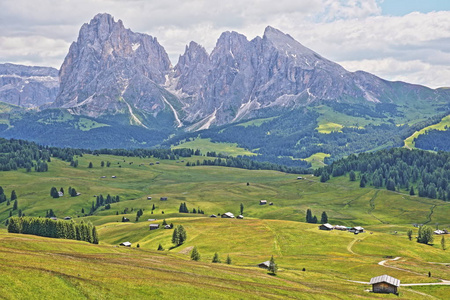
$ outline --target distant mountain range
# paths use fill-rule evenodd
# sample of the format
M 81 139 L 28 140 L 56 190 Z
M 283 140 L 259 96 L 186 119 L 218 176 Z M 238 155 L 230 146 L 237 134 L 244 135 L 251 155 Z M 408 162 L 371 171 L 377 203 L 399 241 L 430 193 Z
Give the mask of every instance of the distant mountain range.
M 270 26 L 265 29 L 264 35 L 249 41 L 244 35 L 234 32 L 223 32 L 210 55 L 199 43 L 191 42 L 173 68 L 167 54 L 156 38 L 126 29 L 120 20 L 116 22 L 110 14 L 98 14 L 89 23 L 82 26 L 77 41 L 73 42 L 59 72 L 51 68 L 26 67 L 8 64 L 0 65 L 0 101 L 24 108 L 35 108 L 46 114 L 45 109 L 62 110 L 70 113 L 70 119 L 92 118 L 93 122 L 105 125 L 78 132 L 82 134 L 88 131 L 109 126 L 132 126 L 160 132 L 157 140 L 130 143 L 129 147 L 156 145 L 171 136 L 170 142 L 177 143 L 188 137 L 203 135 L 218 141 L 231 141 L 262 154 L 267 143 L 278 143 L 271 137 L 261 137 L 257 143 L 244 142 L 251 130 L 283 139 L 294 140 L 284 154 L 266 153 L 277 157 L 300 157 L 322 151 L 339 157 L 325 146 L 320 135 L 329 133 L 323 127 L 334 126 L 335 134 L 342 133 L 349 142 L 340 141 L 343 154 L 392 145 L 381 137 L 378 141 L 367 141 L 370 145 L 354 147 L 344 145 L 353 142 L 347 135 L 362 135 L 373 126 L 395 126 L 403 129 L 389 130 L 392 134 L 407 135 L 418 121 L 425 122 L 449 110 L 450 94 L 446 89 L 432 89 L 422 86 L 384 80 L 365 72 L 350 72 L 300 44 L 290 36 Z M 24 122 L 23 116 L 31 113 L 21 111 L 21 117 L 6 122 L 2 136 L 26 136 L 15 131 L 13 122 Z M 224 134 L 224 130 L 255 119 L 260 120 L 232 130 L 234 138 Z M 312 123 L 298 130 L 293 129 L 307 120 Z M 101 147 L 95 140 L 87 146 L 95 148 Z M 328 134 L 328 139 L 334 140 L 342 138 Z M 272 127 L 263 129 L 262 123 Z M 301 140 L 305 145 L 297 149 Z M 50 125 L 54 120 L 45 122 Z

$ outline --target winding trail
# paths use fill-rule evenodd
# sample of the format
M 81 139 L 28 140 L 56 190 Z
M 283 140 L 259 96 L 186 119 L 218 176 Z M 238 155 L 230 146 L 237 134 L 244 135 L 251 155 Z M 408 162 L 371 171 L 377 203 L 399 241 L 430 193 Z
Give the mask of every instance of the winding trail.
M 355 255 L 360 255 L 356 253 L 352 250 L 352 248 L 357 241 L 361 241 L 367 237 L 369 236 L 367 235 L 361 238 L 358 237 L 352 240 L 347 246 L 347 250 L 351 253 Z

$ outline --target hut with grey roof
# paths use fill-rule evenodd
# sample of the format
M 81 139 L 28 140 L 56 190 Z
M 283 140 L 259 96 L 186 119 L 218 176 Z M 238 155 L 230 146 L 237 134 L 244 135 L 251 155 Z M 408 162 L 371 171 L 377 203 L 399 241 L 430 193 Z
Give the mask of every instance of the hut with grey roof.
M 371 278 L 370 283 L 372 286 L 372 291 L 375 293 L 389 293 L 398 294 L 398 288 L 400 285 L 400 280 L 387 275 L 383 275 Z

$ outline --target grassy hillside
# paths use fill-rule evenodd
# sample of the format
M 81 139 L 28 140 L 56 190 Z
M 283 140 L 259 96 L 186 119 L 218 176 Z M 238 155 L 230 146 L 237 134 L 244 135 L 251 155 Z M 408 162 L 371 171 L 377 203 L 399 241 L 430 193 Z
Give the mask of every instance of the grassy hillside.
M 307 174 L 299 181 L 295 175 L 271 171 L 260 171 L 208 166 L 187 167 L 185 162 L 194 162 L 205 157 L 193 157 L 178 161 L 145 158 L 86 155 L 74 158 L 80 162 L 77 168 L 70 167 L 68 163 L 54 158 L 49 164 L 49 171 L 42 173 L 19 171 L 1 172 L 1 185 L 8 197 L 12 190 L 17 192 L 19 208 L 28 216 L 44 216 L 47 209 L 53 209 L 58 217 L 72 216 L 76 222 L 87 220 L 97 225 L 101 245 L 92 245 L 82 242 L 50 239 L 25 235 L 8 234 L 5 229 L 0 229 L 0 251 L 7 254 L 0 262 L 0 282 L 7 299 L 42 297 L 93 298 L 157 297 L 163 299 L 249 298 L 350 299 L 389 298 L 394 296 L 376 295 L 365 291 L 369 286 L 348 281 L 369 281 L 371 277 L 386 274 L 399 278 L 404 283 L 437 282 L 440 278 L 450 280 L 450 273 L 446 265 L 450 259 L 450 252 L 440 249 L 440 236 L 431 247 L 409 241 L 406 234 L 412 223 L 440 224 L 440 228 L 449 227 L 450 204 L 440 200 L 427 199 L 382 189 L 359 188 L 359 182 L 350 182 L 346 176 L 333 178 L 326 183 L 320 183 L 318 178 Z M 332 224 L 363 225 L 368 231 L 360 235 L 339 231 L 319 231 L 317 225 L 304 223 L 307 207 L 320 218 L 321 211 L 326 211 Z M 399 299 L 423 299 L 423 294 L 442 299 L 450 292 L 450 287 L 431 286 L 427 287 L 401 287 Z M 185 226 L 188 237 L 186 243 L 173 249 L 171 242 L 172 230 L 161 229 L 149 231 L 149 223 L 162 223 L 163 218 L 170 224 Z M 99 209 L 91 216 L 83 216 L 81 209 L 88 213 L 95 195 L 120 195 L 121 202 L 111 204 L 111 210 Z M 69 185 L 82 194 L 77 197 L 50 198 L 51 186 L 68 190 Z M 275 277 L 256 267 L 258 263 L 270 259 L 273 254 L 280 272 Z M 245 220 L 213 218 L 207 216 L 230 211 L 238 215 L 241 202 L 244 206 Z M 180 202 L 186 202 L 188 209 L 201 208 L 206 215 L 178 213 Z M 215 252 L 219 253 L 222 262 L 230 255 L 233 265 L 210 263 Z M 2 222 L 9 216 L 12 206 L 0 203 L 0 218 Z M 189 253 L 196 245 L 201 255 L 201 262 L 190 262 Z M 399 269 L 378 265 L 379 261 L 398 256 L 403 258 L 387 263 Z M 132 248 L 116 247 L 123 241 L 133 242 Z M 135 218 L 138 209 L 144 209 L 144 214 L 137 223 Z M 275 205 L 259 205 L 260 199 L 266 199 Z M 110 167 L 100 167 L 101 161 L 110 162 Z M 120 222 L 123 216 L 130 218 L 129 224 Z M 160 243 L 166 251 L 155 251 Z M 168 197 L 168 201 L 160 201 L 159 197 Z M 94 168 L 87 168 L 91 161 Z
M 406 139 L 405 140 L 405 147 L 409 149 L 411 149 L 415 148 L 414 139 L 415 139 L 420 135 L 424 133 L 429 130 L 446 130 L 450 125 L 450 115 L 443 118 L 442 119 L 439 123 L 428 126 L 416 132 Z
M 325 210 L 332 222 L 347 225 L 357 225 L 429 223 L 449 224 L 450 204 L 443 201 L 409 196 L 408 192 L 402 193 L 392 192 L 382 189 L 359 188 L 359 182 L 349 182 L 348 177 L 332 178 L 328 183 L 320 183 L 318 178 L 306 174 L 303 180 L 297 180 L 297 175 L 283 173 L 272 171 L 253 171 L 240 169 L 209 166 L 185 167 L 186 161 L 194 162 L 204 157 L 190 157 L 181 162 L 160 159 L 160 164 L 149 165 L 150 162 L 156 163 L 156 159 L 129 157 L 85 155 L 77 158 L 80 165 L 76 168 L 70 167 L 69 163 L 56 159 L 49 163 L 49 171 L 42 173 L 19 171 L 3 172 L 1 184 L 8 196 L 14 189 L 18 195 L 19 207 L 27 216 L 45 216 L 46 210 L 53 209 L 58 217 L 81 215 L 81 208 L 88 213 L 95 195 L 104 194 L 119 195 L 122 201 L 111 205 L 111 210 L 98 211 L 95 215 L 87 218 L 98 224 L 97 218 L 114 215 L 128 209 L 144 209 L 144 215 L 142 219 L 150 217 L 151 205 L 156 204 L 155 216 L 161 217 L 163 210 L 166 217 L 179 216 L 178 209 L 181 202 L 186 202 L 189 209 L 200 208 L 208 214 L 217 214 L 230 211 L 237 215 L 243 202 L 245 215 L 253 218 L 304 221 L 306 209 L 311 208 L 314 214 L 319 215 Z M 77 197 L 66 196 L 56 199 L 50 198 L 50 190 L 53 186 L 67 190 L 71 186 L 82 194 Z M 0 220 L 4 220 L 8 217 L 11 206 L 0 204 Z M 261 198 L 273 202 L 273 206 L 259 206 Z M 101 161 L 110 162 L 112 167 L 100 167 Z M 430 216 L 430 210 L 435 206 L 440 207 Z M 126 216 L 134 219 L 136 210 Z M 159 197 L 168 197 L 169 201 L 159 201 Z M 89 162 L 93 162 L 93 168 L 88 168 Z M 147 200 L 147 196 L 153 196 L 153 201 Z
M 196 138 L 196 139 L 182 143 L 176 146 L 172 147 L 172 149 L 182 149 L 180 148 L 199 149 L 202 153 L 213 152 L 220 153 L 229 156 L 239 156 L 237 155 L 246 156 L 252 156 L 256 155 L 256 154 L 248 150 L 238 147 L 236 143 L 213 143 L 210 139 L 206 139 Z

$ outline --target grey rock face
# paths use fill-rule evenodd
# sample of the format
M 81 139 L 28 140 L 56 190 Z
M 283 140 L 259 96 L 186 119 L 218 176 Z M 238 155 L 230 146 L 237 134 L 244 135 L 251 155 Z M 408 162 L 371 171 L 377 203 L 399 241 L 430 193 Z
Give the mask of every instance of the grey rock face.
M 317 102 L 330 101 L 353 103 L 381 102 L 390 103 L 411 92 L 421 99 L 437 92 L 424 87 L 386 81 L 365 72 L 349 72 L 339 65 L 326 59 L 302 45 L 291 37 L 272 27 L 267 27 L 263 36 L 249 41 L 244 35 L 234 32 L 224 32 L 219 38 L 213 51 L 209 54 L 197 43 L 191 42 L 173 69 L 164 49 L 155 38 L 126 29 L 120 20 L 116 22 L 109 14 L 99 14 L 81 28 L 78 40 L 72 44 L 60 71 L 60 92 L 53 106 L 67 108 L 73 113 L 95 116 L 129 112 L 130 119 L 141 125 L 133 112 L 145 112 L 156 116 L 164 110 L 173 115 L 174 123 L 166 126 L 186 127 L 187 130 L 207 129 L 212 125 L 220 125 L 274 113 L 279 110 L 289 110 Z
M 60 71 L 61 90 L 53 106 L 68 108 L 74 113 L 95 116 L 120 112 L 129 112 L 133 117 L 133 109 L 139 109 L 151 113 L 158 113 L 166 107 L 161 91 L 171 68 L 171 64 L 167 54 L 156 38 L 143 34 L 135 33 L 125 28 L 120 20 L 115 22 L 112 16 L 105 14 L 98 14 L 89 23 L 82 25 L 77 42 L 72 43 Z
M 54 102 L 59 90 L 58 70 L 46 67 L 34 67 L 11 64 L 0 64 L 0 101 L 19 106 L 29 108 L 35 108 L 47 103 Z
M 177 82 L 176 89 L 179 90 L 187 112 L 187 121 L 198 122 L 190 130 L 204 129 L 214 124 L 220 125 L 257 116 L 260 110 L 287 109 L 303 106 L 319 101 L 333 101 L 357 103 L 378 102 L 395 102 L 395 94 L 398 89 L 405 91 L 428 88 L 415 86 L 409 84 L 388 82 L 366 72 L 349 72 L 339 65 L 326 59 L 302 45 L 291 37 L 272 27 L 267 27 L 262 38 L 258 37 L 249 41 L 242 35 L 235 32 L 226 32 L 221 35 L 214 49 L 207 59 L 202 55 L 191 55 L 189 46 L 176 67 L 177 72 L 175 78 L 188 78 Z M 186 56 L 190 57 L 189 66 L 195 66 L 195 73 L 186 67 Z

